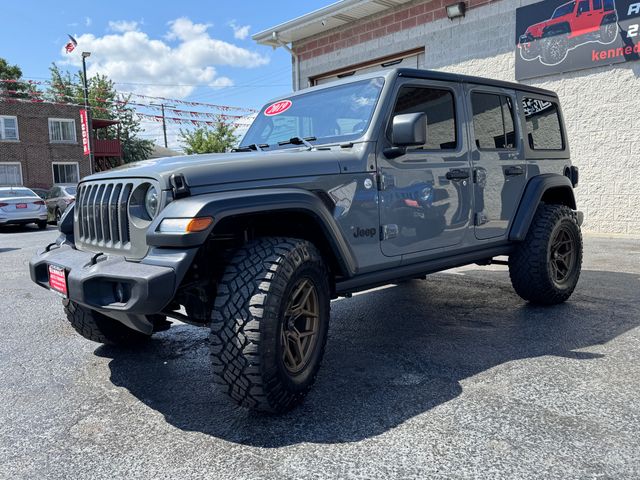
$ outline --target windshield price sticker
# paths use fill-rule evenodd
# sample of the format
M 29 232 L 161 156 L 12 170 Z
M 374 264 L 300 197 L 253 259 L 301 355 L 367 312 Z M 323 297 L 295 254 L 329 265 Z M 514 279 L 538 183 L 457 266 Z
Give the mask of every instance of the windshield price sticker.
M 269 116 L 273 116 L 278 115 L 288 110 L 292 105 L 292 100 L 284 100 L 272 104 L 267 107 L 264 112 L 264 115 Z

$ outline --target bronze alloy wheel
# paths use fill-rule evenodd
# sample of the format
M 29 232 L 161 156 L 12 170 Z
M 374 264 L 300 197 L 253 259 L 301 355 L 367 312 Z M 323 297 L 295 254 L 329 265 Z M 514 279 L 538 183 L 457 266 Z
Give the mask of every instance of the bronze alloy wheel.
M 320 317 L 318 295 L 314 283 L 307 278 L 302 278 L 294 287 L 286 309 L 282 323 L 281 334 L 282 359 L 286 371 L 292 375 L 298 374 L 304 370 L 313 355 L 317 345 Z
M 576 241 L 571 230 L 565 225 L 561 225 L 556 232 L 550 243 L 550 253 L 549 257 L 550 273 L 554 282 L 558 285 L 562 285 L 571 277 L 574 270 L 577 258 L 575 248 Z

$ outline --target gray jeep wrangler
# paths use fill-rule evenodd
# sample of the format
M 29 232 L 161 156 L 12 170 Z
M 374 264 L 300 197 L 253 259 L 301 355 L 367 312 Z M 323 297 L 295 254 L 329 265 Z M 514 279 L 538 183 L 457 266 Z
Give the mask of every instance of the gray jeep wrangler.
M 232 153 L 177 157 L 140 162 L 90 176 L 79 183 L 77 200 L 61 220 L 59 239 L 34 255 L 29 267 L 33 281 L 62 295 L 67 318 L 79 334 L 95 342 L 132 345 L 170 327 L 169 318 L 210 329 L 209 341 L 215 378 L 236 403 L 254 409 L 281 413 L 300 403 L 315 380 L 327 339 L 331 299 L 385 284 L 423 278 L 426 274 L 468 264 L 507 263 L 515 291 L 528 302 L 550 305 L 568 300 L 577 283 L 582 263 L 581 216 L 573 196 L 579 173 L 571 164 L 559 99 L 553 92 L 523 85 L 424 70 L 398 69 L 345 79 L 326 86 L 310 88 L 267 104 L 259 113 L 238 148 Z M 508 262 L 494 258 L 508 255 Z

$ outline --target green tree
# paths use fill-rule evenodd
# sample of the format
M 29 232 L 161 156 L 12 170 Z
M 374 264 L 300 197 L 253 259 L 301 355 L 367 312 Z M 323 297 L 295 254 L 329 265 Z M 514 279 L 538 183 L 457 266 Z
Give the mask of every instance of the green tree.
M 26 83 L 19 83 L 13 82 L 22 80 L 22 71 L 18 65 L 11 65 L 4 59 L 0 57 L 0 96 L 4 98 L 30 98 L 29 94 L 34 92 L 38 89 L 34 85 Z M 13 80 L 10 82 L 4 82 L 1 80 Z
M 190 131 L 186 130 L 180 130 L 180 140 L 184 147 L 185 153 L 190 154 L 213 153 L 224 153 L 237 145 L 237 139 L 234 126 L 219 121 L 214 128 L 204 127 L 199 128 Z
M 135 110 L 130 104 L 130 98 L 118 94 L 113 81 L 106 76 L 98 74 L 88 79 L 88 96 L 93 118 L 117 120 L 120 124 L 102 130 L 99 134 L 101 139 L 111 139 L 120 138 L 123 152 L 123 162 L 129 163 L 149 158 L 153 150 L 153 142 L 137 137 L 141 130 L 140 123 L 135 114 Z M 55 100 L 65 103 L 84 104 L 83 75 L 81 70 L 74 75 L 67 71 L 62 72 L 55 63 L 50 67 L 51 77 L 49 93 Z

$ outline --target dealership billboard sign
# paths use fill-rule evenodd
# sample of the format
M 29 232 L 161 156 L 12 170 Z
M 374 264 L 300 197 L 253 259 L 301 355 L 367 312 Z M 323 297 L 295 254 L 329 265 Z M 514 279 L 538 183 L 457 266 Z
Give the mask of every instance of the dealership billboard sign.
M 640 60 L 640 2 L 636 0 L 579 0 L 566 2 L 561 0 L 546 0 L 516 9 L 516 48 L 515 75 L 518 80 L 636 60 Z

